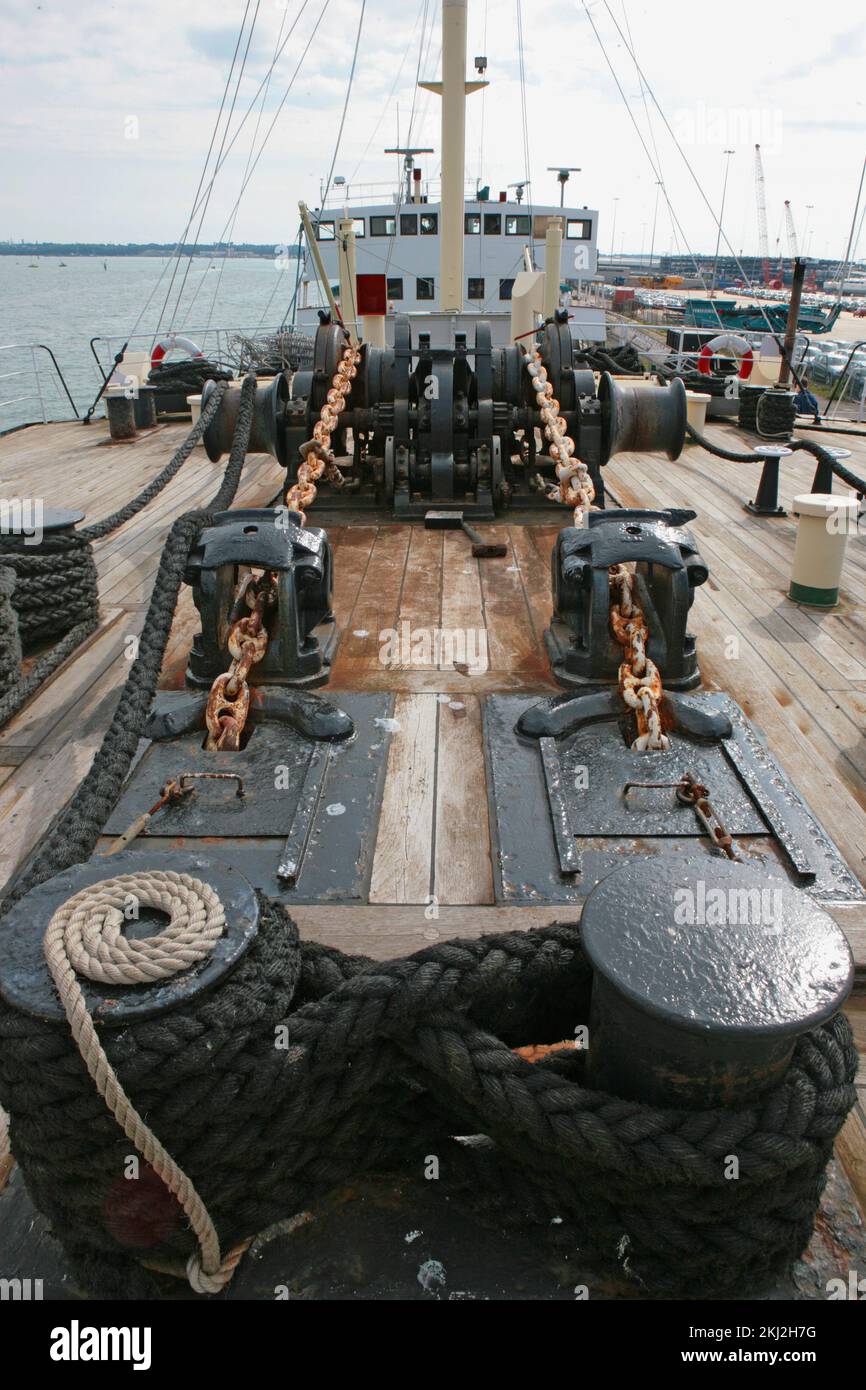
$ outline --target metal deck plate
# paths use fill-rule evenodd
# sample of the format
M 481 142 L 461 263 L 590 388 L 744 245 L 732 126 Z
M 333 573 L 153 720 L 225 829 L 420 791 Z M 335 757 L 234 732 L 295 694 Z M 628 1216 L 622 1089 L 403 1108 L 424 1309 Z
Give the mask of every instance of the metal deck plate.
M 129 851 L 75 865 L 34 888 L 11 909 L 4 923 L 4 945 L 0 960 L 0 994 L 10 1006 L 44 1019 L 60 1022 L 66 1017 L 44 959 L 43 942 L 45 931 L 55 911 L 83 888 L 146 867 L 197 875 L 218 893 L 226 915 L 226 928 L 208 955 L 195 965 L 166 980 L 134 986 L 104 985 L 76 975 L 91 1016 L 101 1024 L 117 1027 L 161 1013 L 216 985 L 232 970 L 258 932 L 258 903 L 247 876 L 227 863 L 217 863 L 209 853 L 166 854 L 142 866 Z M 144 912 L 139 920 L 129 922 L 123 931 L 132 938 L 156 934 L 168 919 L 155 912 Z
M 634 811 L 623 805 L 622 789 L 625 781 L 674 780 L 684 769 L 679 760 L 669 777 L 670 755 L 633 753 L 624 745 L 618 723 L 597 724 L 563 740 L 544 740 L 548 774 L 558 769 L 552 813 L 540 741 L 515 734 L 515 724 L 523 712 L 538 702 L 538 696 L 492 695 L 482 700 L 492 830 L 496 841 L 495 869 L 497 901 L 513 904 L 580 903 L 600 880 L 632 857 L 642 860 L 658 854 L 684 863 L 698 855 L 716 853 L 700 834 L 692 810 L 676 807 L 670 829 L 659 812 L 668 793 L 662 790 L 634 792 Z M 710 798 L 736 839 L 742 858 L 781 873 L 821 902 L 866 902 L 866 894 L 794 786 L 787 779 L 737 704 L 722 692 L 689 695 L 690 702 L 724 712 L 733 724 L 732 738 L 711 746 L 675 734 L 675 755 L 710 788 Z M 580 872 L 562 872 L 558 848 L 574 840 Z M 586 790 L 575 790 L 578 767 L 587 767 Z
M 131 842 L 128 853 L 154 860 L 162 851 L 205 849 L 209 857 L 235 864 L 255 886 L 285 902 L 365 902 L 368 893 L 390 735 L 382 725 L 393 713 L 393 694 L 348 694 L 338 693 L 331 698 L 354 721 L 355 733 L 345 741 L 310 741 L 283 723 L 268 721 L 256 726 L 247 748 L 235 753 L 205 752 L 203 730 L 150 744 L 136 766 L 103 834 L 107 837 L 122 833 L 142 811 L 154 804 L 165 781 L 187 771 L 237 772 L 244 781 L 244 799 L 238 799 L 234 781 L 202 781 L 191 799 L 163 809 L 151 822 L 150 833 Z M 292 859 L 299 866 L 294 882 L 277 874 L 278 867 Z
M 738 777 L 716 750 L 702 746 L 677 733 L 670 733 L 670 750 L 634 755 L 612 725 L 583 729 L 557 746 L 562 782 L 569 800 L 574 832 L 586 836 L 699 836 L 704 833 L 692 808 L 679 803 L 674 788 L 633 788 L 624 796 L 622 789 L 631 778 L 643 781 L 675 781 L 688 771 L 711 789 L 711 803 L 729 832 L 735 835 L 766 834 L 766 825 Z

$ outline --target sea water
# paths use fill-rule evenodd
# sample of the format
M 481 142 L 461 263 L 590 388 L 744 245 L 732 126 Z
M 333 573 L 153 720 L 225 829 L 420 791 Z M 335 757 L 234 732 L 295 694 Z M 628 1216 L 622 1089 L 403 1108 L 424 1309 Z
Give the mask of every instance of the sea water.
M 80 414 L 92 403 L 102 381 L 89 343 L 94 337 L 102 340 L 94 345 L 106 367 L 132 330 L 141 335 L 130 343 L 130 349 L 149 350 L 156 327 L 186 334 L 210 356 L 225 350 L 229 334 L 216 329 L 236 331 L 248 336 L 274 331 L 286 314 L 295 290 L 296 262 L 283 254 L 268 258 L 210 259 L 207 255 L 181 259 L 169 296 L 174 258 L 136 256 L 122 257 L 0 255 L 0 349 L 0 432 L 42 418 L 42 408 L 29 349 L 5 350 L 8 345 L 44 344 L 52 349 Z M 47 418 L 70 419 L 74 414 L 45 352 L 35 352 Z M 178 304 L 178 294 L 185 273 L 187 278 Z

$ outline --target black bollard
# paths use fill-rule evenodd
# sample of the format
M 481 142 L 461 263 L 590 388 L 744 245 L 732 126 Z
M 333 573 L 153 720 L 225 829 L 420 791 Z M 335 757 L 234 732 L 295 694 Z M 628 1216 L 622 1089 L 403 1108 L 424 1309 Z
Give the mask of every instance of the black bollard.
M 853 964 L 847 941 L 837 925 L 806 893 L 779 877 L 738 861 L 708 856 L 704 861 L 667 862 L 658 858 L 614 872 L 593 889 L 580 919 L 584 944 L 595 971 L 589 1029 L 587 1079 L 593 1089 L 663 1107 L 699 1109 L 750 1104 L 783 1079 L 799 1035 L 825 1021 L 842 1007 L 853 982 Z
M 132 397 L 127 397 L 122 391 L 106 395 L 106 410 L 111 440 L 119 441 L 132 439 L 136 437 L 136 428 L 134 404 Z
M 134 418 L 137 429 L 147 429 L 155 427 L 157 423 L 156 390 L 153 386 L 141 385 L 133 401 L 134 409 Z

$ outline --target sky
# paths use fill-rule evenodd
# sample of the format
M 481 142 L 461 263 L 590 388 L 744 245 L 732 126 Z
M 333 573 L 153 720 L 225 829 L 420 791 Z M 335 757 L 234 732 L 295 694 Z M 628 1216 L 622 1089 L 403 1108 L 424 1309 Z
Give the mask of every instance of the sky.
M 754 0 L 727 0 L 724 6 L 698 5 L 692 0 L 589 0 L 469 0 L 468 76 L 476 53 L 487 55 L 489 90 L 467 99 L 467 177 L 490 185 L 492 194 L 526 177 L 517 16 L 522 2 L 529 171 L 534 201 L 558 202 L 559 187 L 549 165 L 581 166 L 568 185 L 568 201 L 599 210 L 599 250 L 713 252 L 727 162 L 724 233 L 735 252 L 758 253 L 753 145 L 762 144 L 770 251 L 787 250 L 783 200 L 790 201 L 801 253 L 842 259 L 866 148 L 866 15 L 847 0 L 790 0 L 784 7 Z M 189 237 L 281 244 L 296 237 L 298 199 L 316 206 L 335 151 L 363 0 L 154 0 L 117 4 L 104 0 L 0 0 L 0 240 L 174 242 L 183 234 L 198 186 L 244 16 L 255 23 L 226 138 L 231 143 L 200 224 L 197 214 Z M 334 170 L 354 189 L 395 178 L 396 161 L 382 150 L 409 139 L 436 152 L 423 158 L 425 173 L 438 173 L 439 97 L 413 90 L 420 63 L 421 79 L 439 77 L 439 0 L 366 0 L 357 66 Z M 246 172 L 273 121 L 271 133 L 233 216 Z M 232 100 L 232 88 L 215 139 L 219 150 Z M 267 83 L 278 40 L 289 39 Z M 866 257 L 866 228 L 858 249 Z

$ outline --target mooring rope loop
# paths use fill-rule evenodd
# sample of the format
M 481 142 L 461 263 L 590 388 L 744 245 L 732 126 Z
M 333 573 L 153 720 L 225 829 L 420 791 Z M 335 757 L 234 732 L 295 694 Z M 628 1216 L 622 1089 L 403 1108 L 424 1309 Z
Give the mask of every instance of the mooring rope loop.
M 169 978 L 208 956 L 225 929 L 225 911 L 214 888 L 186 873 L 147 870 L 97 882 L 79 891 L 54 912 L 44 938 L 44 956 L 78 1050 L 102 1099 L 127 1137 L 180 1203 L 199 1242 L 199 1252 L 191 1257 L 186 1268 L 191 1286 L 199 1293 L 217 1292 L 227 1283 L 249 1242 L 230 1250 L 223 1262 L 217 1231 L 206 1207 L 190 1178 L 176 1163 L 130 1101 L 101 1044 L 77 975 L 105 984 L 135 985 Z M 144 906 L 168 913 L 169 924 L 157 935 L 135 940 L 123 936 L 122 927 L 131 905 L 136 913 Z

